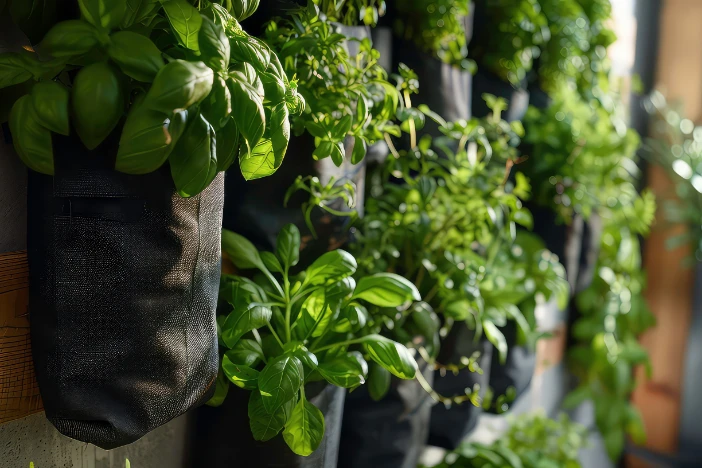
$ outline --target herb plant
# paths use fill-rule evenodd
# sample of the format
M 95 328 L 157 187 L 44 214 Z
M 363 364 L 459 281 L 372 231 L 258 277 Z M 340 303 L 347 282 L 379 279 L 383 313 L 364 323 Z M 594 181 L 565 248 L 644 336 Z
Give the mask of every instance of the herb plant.
M 320 11 L 326 15 L 330 20 L 339 22 L 345 25 L 354 26 L 361 22 L 368 26 L 375 26 L 378 22 L 379 18 L 385 14 L 386 10 L 386 4 L 385 0 L 312 0 L 315 4 L 319 6 Z
M 297 83 L 297 89 L 307 103 L 306 111 L 292 120 L 292 130 L 297 136 L 307 131 L 315 140 L 315 150 L 312 156 L 317 160 L 330 157 L 338 167 L 347 158 L 355 165 L 365 157 L 367 146 L 381 140 L 385 132 L 397 132 L 392 122 L 399 99 L 394 86 L 387 82 L 387 74 L 378 63 L 379 52 L 373 48 L 369 39 L 360 40 L 348 38 L 339 32 L 338 28 L 312 3 L 312 8 L 298 9 L 285 18 L 280 18 L 269 23 L 266 32 L 266 41 L 278 53 L 289 79 Z M 348 137 L 354 140 L 352 154 L 347 155 L 344 142 Z M 353 42 L 358 48 L 358 52 L 351 56 L 348 49 Z
M 26 50 L 0 54 L 0 88 L 34 80 L 31 91 L 15 101 L 9 119 L 14 145 L 23 162 L 32 169 L 47 174 L 54 171 L 52 133 L 68 135 L 74 132 L 88 149 L 96 149 L 124 120 L 115 165 L 117 171 L 132 174 L 143 174 L 155 171 L 168 160 L 177 191 L 184 197 L 193 196 L 207 187 L 219 171 L 225 170 L 237 160 L 245 177 L 251 179 L 270 175 L 279 167 L 286 152 L 289 136 L 288 114 L 302 111 L 304 102 L 289 82 L 276 56 L 263 42 L 246 34 L 236 19 L 222 5 L 200 2 L 201 12 L 185 0 L 164 0 L 133 3 L 126 0 L 78 0 L 82 19 L 63 21 L 53 26 L 36 47 L 49 60 L 40 60 L 37 54 Z M 251 13 L 258 2 L 228 2 L 241 19 Z
M 218 319 L 219 336 L 225 351 L 222 360 L 222 375 L 237 386 L 251 391 L 248 410 L 252 434 L 256 440 L 267 441 L 283 431 L 283 438 L 294 453 L 304 456 L 310 455 L 319 445 L 324 435 L 324 415 L 308 400 L 305 383 L 324 381 L 336 386 L 353 389 L 363 384 L 368 376 L 369 360 L 401 379 L 414 379 L 417 365 L 410 351 L 403 345 L 379 335 L 364 333 L 364 324 L 371 318 L 366 305 L 395 308 L 420 299 L 418 292 L 410 282 L 395 274 L 385 273 L 360 276 L 357 282 L 352 278 L 357 268 L 355 257 L 342 250 L 335 250 L 324 254 L 303 271 L 293 274 L 299 258 L 300 234 L 295 225 L 286 225 L 278 235 L 275 253 L 258 251 L 247 239 L 224 229 L 222 237 L 223 250 L 239 270 L 259 270 L 252 280 L 242 276 L 226 275 L 222 277 L 220 300 L 226 301 L 232 309 L 229 314 Z M 213 405 L 220 403 L 226 395 L 228 383 L 220 377 Z

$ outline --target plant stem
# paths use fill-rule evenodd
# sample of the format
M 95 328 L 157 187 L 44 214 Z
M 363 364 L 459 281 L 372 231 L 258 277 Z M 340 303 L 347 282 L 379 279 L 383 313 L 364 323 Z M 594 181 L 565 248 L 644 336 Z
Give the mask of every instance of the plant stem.
M 283 277 L 284 279 L 284 291 L 285 313 L 285 324 L 286 338 L 289 343 L 291 340 L 291 323 L 290 325 L 292 304 L 290 298 L 290 283 L 288 277 L 288 268 L 286 265 Z
M 267 325 L 272 334 L 275 338 L 281 347 L 282 348 L 284 348 L 284 345 L 275 331 L 271 325 L 270 322 L 267 322 Z
M 361 343 L 365 340 L 365 336 L 364 338 L 358 338 L 344 341 L 337 343 L 330 344 L 317 349 L 311 348 L 311 352 L 315 353 L 317 352 L 321 352 L 334 347 L 339 347 L 348 345 L 353 344 Z

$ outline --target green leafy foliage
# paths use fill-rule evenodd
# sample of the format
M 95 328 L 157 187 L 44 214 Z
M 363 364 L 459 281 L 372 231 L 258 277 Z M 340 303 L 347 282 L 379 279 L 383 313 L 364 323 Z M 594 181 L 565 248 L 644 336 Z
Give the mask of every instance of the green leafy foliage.
M 292 452 L 307 457 L 319 446 L 324 434 L 324 416 L 305 396 L 305 382 L 323 380 L 333 385 L 353 389 L 365 383 L 369 370 L 367 361 L 372 360 L 398 377 L 406 379 L 414 378 L 417 366 L 413 356 L 404 345 L 373 333 L 365 327 L 368 312 L 361 301 L 400 305 L 419 298 L 416 289 L 396 275 L 385 274 L 382 280 L 369 283 L 360 277 L 359 282 L 368 285 L 356 295 L 356 281 L 352 278 L 357 267 L 355 258 L 343 250 L 328 251 L 306 268 L 299 268 L 300 233 L 294 225 L 287 225 L 279 233 L 275 252 L 260 252 L 246 238 L 225 229 L 222 233 L 222 249 L 239 270 L 259 270 L 253 280 L 239 276 L 223 275 L 220 290 L 220 301 L 229 305 L 230 312 L 218 321 L 218 332 L 223 348 L 222 371 L 231 383 L 252 392 L 249 403 L 249 415 L 252 432 L 256 440 L 268 440 L 281 432 Z M 224 393 L 220 389 L 215 403 L 219 403 Z
M 385 0 L 350 0 L 346 1 L 328 0 L 312 0 L 314 4 L 318 6 L 320 12 L 324 14 L 333 21 L 336 21 L 346 25 L 353 26 L 357 25 L 361 23 L 370 26 L 375 26 L 380 18 L 385 14 L 387 6 Z

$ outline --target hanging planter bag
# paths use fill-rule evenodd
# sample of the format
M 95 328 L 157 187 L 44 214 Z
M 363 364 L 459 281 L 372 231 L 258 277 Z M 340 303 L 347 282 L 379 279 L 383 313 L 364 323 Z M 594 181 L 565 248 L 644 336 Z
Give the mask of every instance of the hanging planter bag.
M 419 458 L 428 438 L 429 422 L 433 400 L 415 380 L 403 380 L 392 378 L 391 387 L 386 396 L 381 401 L 373 401 L 364 385 L 347 396 L 344 413 L 339 463 L 338 468 L 365 468 L 379 466 L 386 468 L 414 468 L 418 466 Z M 423 362 L 419 362 L 420 368 L 427 381 L 431 384 L 434 372 Z
M 251 434 L 248 413 L 249 392 L 231 385 L 223 404 L 218 407 L 205 406 L 197 410 L 195 426 L 192 436 L 192 456 L 190 467 L 236 467 L 240 466 L 288 468 L 337 468 L 342 419 L 344 409 L 345 389 L 319 382 L 306 385 L 305 391 L 310 402 L 320 409 L 324 416 L 325 424 L 325 433 L 319 447 L 309 457 L 302 457 L 295 454 L 289 449 L 281 434 L 266 442 L 256 441 Z
M 48 420 L 64 435 L 108 449 L 128 444 L 193 407 L 207 401 L 213 389 L 218 367 L 215 313 L 220 273 L 220 244 L 223 177 L 221 173 L 202 194 L 185 200 L 177 194 L 167 165 L 149 175 L 135 176 L 112 171 L 119 138 L 115 133 L 96 149 L 90 152 L 75 138 L 54 135 L 55 177 L 30 172 L 28 195 L 28 253 L 30 272 L 30 310 L 32 346 L 35 370 Z
M 440 371 L 435 371 L 433 388 L 440 394 L 446 396 L 463 395 L 466 389 L 472 390 L 476 384 L 480 387 L 480 396 L 484 396 L 489 382 L 490 366 L 493 345 L 484 339 L 474 342 L 475 333 L 466 326 L 455 326 L 444 341 L 438 360 L 442 363 L 458 363 L 462 356 L 470 357 L 476 351 L 480 353 L 478 364 L 484 373 L 471 372 L 467 369 L 459 371 L 457 375 L 449 372 L 442 376 Z M 428 444 L 453 451 L 476 426 L 482 409 L 473 405 L 469 401 L 459 405 L 454 404 L 449 408 L 442 404 L 432 406 Z

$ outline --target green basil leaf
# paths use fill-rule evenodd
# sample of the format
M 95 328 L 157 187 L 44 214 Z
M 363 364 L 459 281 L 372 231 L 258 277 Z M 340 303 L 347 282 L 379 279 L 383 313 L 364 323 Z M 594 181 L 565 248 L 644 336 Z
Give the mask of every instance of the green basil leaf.
M 202 26 L 203 18 L 195 7 L 190 4 L 185 0 L 162 0 L 162 5 L 174 33 L 179 43 L 186 48 L 198 52 L 200 51 L 199 47 L 198 38 L 199 32 Z
M 40 124 L 54 132 L 63 135 L 69 135 L 70 130 L 69 125 L 69 92 L 66 87 L 56 82 L 50 81 L 36 83 L 32 89 L 31 93 L 33 106 Z
M 139 23 L 150 15 L 158 8 L 160 8 L 159 0 L 126 0 L 126 9 L 125 14 L 120 24 L 120 29 L 127 29 L 133 25 Z
M 375 362 L 371 362 L 369 365 L 368 388 L 369 394 L 374 401 L 379 401 L 383 399 L 388 392 L 391 384 L 391 376 L 390 372 Z
M 15 150 L 26 166 L 33 170 L 44 174 L 53 175 L 54 171 L 53 150 L 51 132 L 40 124 L 29 95 L 25 95 L 18 99 L 13 106 L 9 118 L 9 125 Z
M 226 125 L 231 119 L 229 118 L 232 110 L 231 99 L 231 95 L 224 79 L 219 76 L 215 76 L 212 89 L 210 93 L 201 104 L 201 111 L 208 121 L 212 123 L 215 128 L 219 129 Z M 238 129 L 237 131 L 237 142 L 238 140 Z
M 24 82 L 32 78 L 33 76 L 32 66 L 27 55 L 25 54 L 13 52 L 8 52 L 0 54 L 0 89 Z
M 332 318 L 333 311 L 326 299 L 324 289 L 317 289 L 311 295 L 306 298 L 301 307 L 300 324 L 296 320 L 298 334 L 302 334 L 301 338 L 306 338 L 311 330 L 314 328 L 312 336 L 317 337 L 321 336 L 328 326 Z
M 301 362 L 297 357 L 287 354 L 285 354 L 269 361 L 259 376 L 259 390 L 263 401 L 263 405 L 269 413 L 276 411 L 286 403 L 294 398 L 299 390 L 303 382 L 303 368 Z
M 124 73 L 138 81 L 147 82 L 152 82 L 161 68 L 165 67 L 165 63 L 158 48 L 148 37 L 129 31 L 121 31 L 114 34 L 110 37 L 111 42 L 107 50 L 110 57 L 120 68 Z
M 271 53 L 267 46 L 253 37 L 246 35 L 237 35 L 230 38 L 230 50 L 231 58 L 234 62 L 241 63 L 243 62 L 251 64 L 257 72 L 261 74 L 265 73 L 271 61 Z
M 266 100 L 273 103 L 280 103 L 285 99 L 286 93 L 286 86 L 283 79 L 268 71 L 259 75 L 263 86 Z
M 282 430 L 289 418 L 295 406 L 296 402 L 295 398 L 291 399 L 275 411 L 269 412 L 264 405 L 262 395 L 257 391 L 252 391 L 249 401 L 248 408 L 248 415 L 252 434 L 255 440 L 262 441 L 267 441 L 273 438 Z
M 215 392 L 213 396 L 206 403 L 208 406 L 215 407 L 221 406 L 226 398 L 229 388 L 229 382 L 227 378 L 221 369 L 219 369 L 216 381 L 215 382 Z
M 352 116 L 346 115 L 337 121 L 331 130 L 332 137 L 337 140 L 343 140 L 349 132 L 351 128 L 353 120 Z
M 357 268 L 357 264 L 355 258 L 347 252 L 338 248 L 337 250 L 325 253 L 312 263 L 307 269 L 304 284 L 309 284 L 316 285 L 334 282 L 354 274 Z
M 487 338 L 497 349 L 499 354 L 499 359 L 501 364 L 505 364 L 507 356 L 508 350 L 508 346 L 505 338 L 502 332 L 499 330 L 495 324 L 488 320 L 483 320 L 482 324 Z
M 313 404 L 302 397 L 294 408 L 291 415 L 285 426 L 283 433 L 284 440 L 293 452 L 300 456 L 308 456 L 314 452 L 319 446 L 323 438 L 325 430 L 324 414 Z
M 354 293 L 353 299 L 362 299 L 375 305 L 382 307 L 397 307 L 409 301 L 419 301 L 421 298 L 417 289 L 410 281 L 396 274 L 381 272 L 370 276 L 366 276 L 360 279 Z
M 55 58 L 64 58 L 77 57 L 86 54 L 99 44 L 98 31 L 93 25 L 81 20 L 66 20 L 58 23 L 49 30 L 39 45 L 39 49 L 43 52 Z
M 253 303 L 243 307 L 237 307 L 228 315 L 222 326 L 222 339 L 228 348 L 233 348 L 241 337 L 250 331 L 264 326 L 269 322 L 272 316 L 272 312 L 270 308 Z
M 226 252 L 229 258 L 238 269 L 251 269 L 256 268 L 261 269 L 265 268 L 258 251 L 250 241 L 244 237 L 229 230 L 222 229 L 222 250 Z
M 235 385 L 241 388 L 252 390 L 258 389 L 257 388 L 259 373 L 258 371 L 248 366 L 232 362 L 227 354 L 224 354 L 222 361 L 222 368 L 227 378 Z
M 259 0 L 224 0 L 227 9 L 238 21 L 242 21 L 252 15 L 257 9 L 259 5 Z
M 218 134 L 217 145 L 217 153 L 218 171 L 225 171 L 229 169 L 231 165 L 235 162 L 239 151 L 239 132 L 235 122 L 232 118 L 229 118 L 226 124 L 221 129 Z
M 411 309 L 410 317 L 423 337 L 430 338 L 439 331 L 441 324 L 439 317 L 427 303 L 421 302 L 413 305 Z
M 179 139 L 169 157 L 171 172 L 178 193 L 185 198 L 197 195 L 209 185 L 217 174 L 216 141 L 214 129 L 202 115 L 197 115 L 188 124 L 183 134 Z
M 338 356 L 331 360 L 321 362 L 317 368 L 321 375 L 330 383 L 337 386 L 345 388 L 353 389 L 365 383 L 365 380 L 368 374 L 368 367 L 367 363 L 361 354 L 357 352 L 349 352 Z
M 263 136 L 266 126 L 266 121 L 262 98 L 258 93 L 255 88 L 248 83 L 246 76 L 239 72 L 233 72 L 230 76 L 227 84 L 231 93 L 232 100 L 235 104 L 232 110 L 232 116 L 236 123 L 240 133 L 243 137 L 247 146 L 247 155 L 251 153 L 253 149 L 259 142 Z
M 165 163 L 186 127 L 188 111 L 182 111 L 174 114 L 170 120 L 163 114 L 138 105 L 132 107 L 127 117 L 120 140 L 115 166 L 116 171 L 132 174 L 145 174 L 155 171 Z
M 522 208 L 512 213 L 512 220 L 518 224 L 530 230 L 533 228 L 533 221 L 534 223 L 533 217 L 530 211 L 526 208 Z
M 338 333 L 356 332 L 365 326 L 369 318 L 369 315 L 367 309 L 361 305 L 356 303 L 352 303 L 343 308 L 340 312 L 339 318 L 334 325 L 334 331 Z
M 109 135 L 118 123 L 124 112 L 125 99 L 118 75 L 109 64 L 103 62 L 90 65 L 80 70 L 74 80 L 71 97 L 74 123 L 77 134 L 88 149 L 94 149 Z
M 94 26 L 109 30 L 118 26 L 124 17 L 126 10 L 126 0 L 78 0 L 79 7 L 83 18 Z
M 240 155 L 240 167 L 242 174 L 246 180 L 253 180 L 268 176 L 276 172 L 280 166 L 286 153 L 290 135 L 290 126 L 288 118 L 288 111 L 285 104 L 281 103 L 272 110 L 270 118 L 269 127 L 264 134 L 264 138 L 255 146 L 248 157 L 242 153 Z
M 295 266 L 299 262 L 300 239 L 300 233 L 298 228 L 293 224 L 286 224 L 278 234 L 276 242 L 276 254 L 282 263 L 284 265 L 288 268 Z
M 371 359 L 383 367 L 397 377 L 404 379 L 413 379 L 417 370 L 417 364 L 407 348 L 403 345 L 394 341 L 379 335 L 369 335 L 363 338 L 364 347 Z
M 337 167 L 340 167 L 343 163 L 345 155 L 345 150 L 343 142 L 338 142 L 340 143 L 332 144 L 331 149 L 331 153 L 330 155 L 332 160 Z
M 168 115 L 177 110 L 186 109 L 202 101 L 211 92 L 214 76 L 213 71 L 202 62 L 189 62 L 181 60 L 174 60 L 159 70 L 145 98 L 145 105 L 152 109 Z
M 299 349 L 295 350 L 294 355 L 302 362 L 305 372 L 312 372 L 317 369 L 319 363 L 316 355 L 312 353 L 303 346 Z
M 248 308 L 252 302 L 260 303 L 265 302 L 265 293 L 262 288 L 250 279 L 242 277 L 230 275 L 223 275 L 219 291 L 219 299 L 226 301 L 234 308 Z
M 367 150 L 367 146 L 365 141 L 361 137 L 357 136 L 354 139 L 354 145 L 351 158 L 351 163 L 355 165 L 360 163 L 366 155 Z
M 260 362 L 263 360 L 263 352 L 261 346 L 257 341 L 249 339 L 240 339 L 231 350 L 227 351 L 225 354 L 232 363 L 243 365 L 253 368 Z
M 199 32 L 199 43 L 201 55 L 205 63 L 211 68 L 217 71 L 225 71 L 229 68 L 230 50 L 230 45 L 229 40 L 222 25 L 216 24 L 208 18 L 203 17 L 202 21 L 202 25 Z

